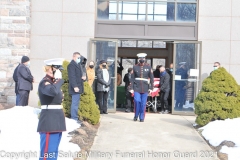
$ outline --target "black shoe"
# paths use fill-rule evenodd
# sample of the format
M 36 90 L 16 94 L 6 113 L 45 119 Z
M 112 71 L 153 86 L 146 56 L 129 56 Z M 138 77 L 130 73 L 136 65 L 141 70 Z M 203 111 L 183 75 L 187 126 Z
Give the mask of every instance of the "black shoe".
M 164 111 L 160 111 L 159 114 L 164 114 Z
M 144 122 L 144 120 L 140 120 L 140 122 Z
M 133 117 L 135 118 L 132 120 L 137 121 L 137 118 Z
M 79 133 L 75 130 L 68 133 L 70 135 L 75 135 Z
M 75 121 L 79 124 L 82 124 L 83 121 L 79 120 Z
M 166 111 L 162 114 L 169 114 L 169 111 L 168 110 L 164 110 Z
M 103 114 L 108 114 L 108 112 L 103 112 Z
M 130 109 L 126 109 L 125 112 L 130 113 Z

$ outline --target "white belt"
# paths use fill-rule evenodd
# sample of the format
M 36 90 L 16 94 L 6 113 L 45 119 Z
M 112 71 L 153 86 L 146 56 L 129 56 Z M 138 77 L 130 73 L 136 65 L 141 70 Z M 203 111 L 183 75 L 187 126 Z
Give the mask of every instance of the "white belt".
M 62 105 L 43 105 L 42 104 L 41 109 L 62 109 L 63 108 Z
M 135 80 L 140 80 L 149 82 L 149 80 L 144 78 L 135 78 Z

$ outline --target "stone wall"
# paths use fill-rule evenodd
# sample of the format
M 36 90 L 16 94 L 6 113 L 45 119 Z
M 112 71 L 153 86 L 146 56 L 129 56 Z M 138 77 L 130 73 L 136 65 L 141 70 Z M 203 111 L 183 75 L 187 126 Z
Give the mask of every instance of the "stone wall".
M 29 42 L 30 32 L 30 0 L 1 0 L 0 3 L 0 109 L 11 107 L 15 105 L 15 95 L 14 88 L 15 84 L 12 78 L 13 72 L 16 67 L 20 61 L 22 56 L 25 55 L 29 56 L 30 50 Z

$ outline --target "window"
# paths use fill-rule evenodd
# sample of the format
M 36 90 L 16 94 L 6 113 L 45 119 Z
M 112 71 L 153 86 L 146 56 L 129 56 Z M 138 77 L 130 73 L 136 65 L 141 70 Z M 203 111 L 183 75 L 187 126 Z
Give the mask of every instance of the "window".
M 166 42 L 160 41 L 152 41 L 136 40 L 119 40 L 118 43 L 118 47 L 131 47 L 146 48 L 166 48 Z
M 124 20 L 145 21 L 177 21 L 196 22 L 196 20 L 197 0 L 98 0 L 97 11 L 97 18 L 99 19 L 118 20 Z

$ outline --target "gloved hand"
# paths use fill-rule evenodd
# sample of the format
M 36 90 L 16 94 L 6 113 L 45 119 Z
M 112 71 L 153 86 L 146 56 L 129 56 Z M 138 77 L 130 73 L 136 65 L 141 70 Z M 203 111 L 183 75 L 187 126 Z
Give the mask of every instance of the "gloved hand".
M 105 86 L 106 89 L 108 86 L 108 84 L 103 85 Z
M 54 74 L 54 78 L 57 79 L 62 79 L 62 74 L 60 70 L 58 69 L 57 69 Z

